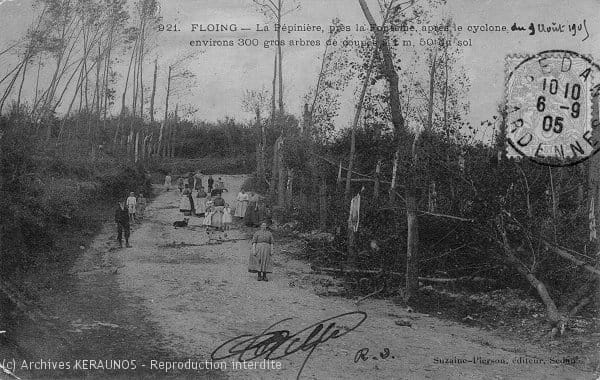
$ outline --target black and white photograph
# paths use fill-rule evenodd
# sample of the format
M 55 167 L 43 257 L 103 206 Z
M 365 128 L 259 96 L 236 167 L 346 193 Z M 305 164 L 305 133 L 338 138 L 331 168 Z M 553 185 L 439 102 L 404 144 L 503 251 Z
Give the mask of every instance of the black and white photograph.
M 524 379 L 600 380 L 600 153 L 600 1 L 591 0 L 0 0 L 0 379 L 324 379 Z

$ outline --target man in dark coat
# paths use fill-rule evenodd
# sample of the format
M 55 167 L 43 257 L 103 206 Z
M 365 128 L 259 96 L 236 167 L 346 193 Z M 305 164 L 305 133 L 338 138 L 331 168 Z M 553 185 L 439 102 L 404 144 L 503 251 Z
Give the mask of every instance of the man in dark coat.
M 132 247 L 129 243 L 130 232 L 130 228 L 129 215 L 127 207 L 125 206 L 125 202 L 120 201 L 116 210 L 115 211 L 115 221 L 117 225 L 117 239 L 119 243 L 119 247 L 122 247 L 122 239 L 124 234 L 126 245 L 126 247 Z
M 214 182 L 214 178 L 213 180 L 212 175 L 210 175 L 208 179 L 208 189 L 209 193 L 212 193 L 213 186 Z

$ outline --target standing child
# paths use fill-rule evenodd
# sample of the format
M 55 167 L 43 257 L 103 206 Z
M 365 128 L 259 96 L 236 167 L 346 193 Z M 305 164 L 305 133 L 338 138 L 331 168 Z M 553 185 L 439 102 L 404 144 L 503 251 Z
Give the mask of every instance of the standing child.
M 126 206 L 127 204 L 129 214 L 130 224 L 134 224 L 136 221 L 136 207 L 137 201 L 134 192 L 130 192 L 129 196 L 126 201 Z
M 167 175 L 165 177 L 164 186 L 167 192 L 168 191 L 169 191 L 172 185 L 172 178 L 170 174 L 171 173 L 167 173 Z
M 204 226 L 209 227 L 212 225 L 212 217 L 214 213 L 213 204 L 213 202 L 211 196 L 209 195 L 206 202 L 205 207 L 205 214 L 204 218 L 203 223 Z
M 182 191 L 183 193 L 184 185 L 184 181 L 183 177 L 179 177 L 178 180 L 178 187 L 181 195 Z
M 229 230 L 232 222 L 231 208 L 230 208 L 229 204 L 225 204 L 225 206 L 223 210 L 223 219 L 222 217 L 223 226 L 224 230 Z

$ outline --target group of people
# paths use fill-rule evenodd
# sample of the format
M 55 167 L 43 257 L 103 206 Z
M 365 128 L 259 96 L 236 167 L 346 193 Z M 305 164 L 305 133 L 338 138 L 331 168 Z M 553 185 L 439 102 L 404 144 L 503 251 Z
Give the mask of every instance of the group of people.
M 252 192 L 247 193 L 243 190 L 241 190 L 236 197 L 236 206 L 234 215 L 244 220 L 245 226 L 254 227 L 259 227 L 262 221 L 269 221 L 271 217 L 270 209 L 266 204 L 263 197 L 256 193 Z
M 126 200 L 120 200 L 115 211 L 115 222 L 117 226 L 117 240 L 119 244 L 119 247 L 122 247 L 123 236 L 127 247 L 131 247 L 129 240 L 131 228 L 131 225 L 137 223 L 139 219 L 143 219 L 145 210 L 147 204 L 147 200 L 141 192 L 137 198 L 136 197 L 134 192 L 130 192 Z
M 208 176 L 208 194 L 202 185 L 202 175 L 199 171 L 194 174 L 190 173 L 178 179 L 178 186 L 181 195 L 179 209 L 186 216 L 193 215 L 199 217 L 203 217 L 203 226 L 212 227 L 222 231 L 229 230 L 232 222 L 232 211 L 228 203 L 226 203 L 222 197 L 222 192 L 227 190 L 220 176 L 216 184 L 212 176 Z M 172 184 L 172 177 L 168 173 L 165 179 L 165 188 L 168 192 Z M 196 190 L 196 197 L 192 196 Z
M 203 187 L 203 175 L 199 170 L 195 173 L 189 172 L 177 179 L 177 187 L 180 193 L 184 191 L 186 186 L 192 190 L 196 191 Z M 225 185 L 221 177 L 220 177 L 215 181 L 211 174 L 209 175 L 207 181 L 207 187 L 208 193 L 214 196 L 217 192 L 222 193 L 223 191 L 227 192 Z M 166 191 L 169 191 L 173 185 L 173 178 L 170 173 L 166 174 L 164 184 Z
M 202 184 L 202 176 L 199 171 L 194 174 L 190 173 L 178 179 L 178 186 L 181 196 L 179 207 L 184 216 L 193 215 L 204 218 L 202 225 L 209 227 L 213 227 L 219 230 L 229 230 L 232 222 L 232 216 L 244 221 L 248 227 L 261 227 L 252 237 L 252 249 L 249 259 L 248 272 L 257 273 L 257 281 L 268 281 L 267 274 L 272 272 L 272 256 L 274 241 L 272 233 L 268 230 L 271 214 L 269 207 L 265 203 L 263 197 L 253 192 L 246 192 L 242 189 L 237 195 L 236 202 L 233 212 L 229 204 L 222 198 L 222 192 L 227 190 L 221 177 L 216 182 L 211 175 L 207 178 L 207 193 Z M 168 173 L 165 179 L 165 188 L 168 192 L 172 186 L 172 177 Z M 194 191 L 197 191 L 194 198 Z

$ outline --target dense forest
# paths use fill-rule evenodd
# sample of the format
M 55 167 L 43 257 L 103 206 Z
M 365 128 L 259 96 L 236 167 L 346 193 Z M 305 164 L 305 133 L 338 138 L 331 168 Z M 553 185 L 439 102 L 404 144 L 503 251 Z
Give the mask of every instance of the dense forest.
M 303 96 L 304 110 L 299 116 L 286 109 L 284 78 L 293 65 L 284 61 L 285 48 L 274 48 L 274 60 L 268 63 L 274 79 L 260 89 L 241 89 L 243 109 L 253 118 L 250 124 L 230 118 L 216 122 L 201 121 L 195 109 L 184 104 L 179 92 L 194 76 L 187 68 L 188 56 L 160 68 L 167 79 L 167 88 L 157 88 L 158 63 L 150 58 L 160 14 L 157 0 L 111 1 L 37 0 L 35 6 L 36 17 L 26 34 L 0 51 L 13 64 L 0 77 L 0 213 L 0 255 L 3 292 L 11 299 L 18 298 L 13 290 L 14 273 L 31 271 L 50 262 L 62 262 L 59 239 L 89 223 L 90 207 L 106 207 L 129 190 L 150 192 L 151 179 L 199 170 L 205 173 L 253 173 L 245 188 L 266 194 L 274 207 L 275 228 L 332 236 L 327 242 L 310 242 L 311 259 L 321 270 L 333 270 L 358 280 L 357 288 L 369 281 L 362 293 L 377 296 L 399 296 L 408 304 L 419 302 L 427 286 L 448 283 L 487 284 L 489 290 L 511 287 L 538 298 L 546 308 L 547 332 L 552 336 L 564 333 L 572 317 L 598 306 L 597 236 L 590 237 L 590 213 L 597 219 L 598 189 L 598 158 L 577 166 L 555 168 L 505 156 L 506 106 L 498 99 L 498 112 L 476 127 L 468 123 L 470 83 L 459 59 L 460 47 L 436 45 L 401 54 L 393 49 L 394 32 L 379 28 L 365 38 L 373 43 L 357 48 L 324 43 L 319 72 L 311 91 Z M 444 1 L 410 2 L 380 1 L 381 18 L 359 0 L 367 24 L 382 26 L 435 18 Z M 282 23 L 299 5 L 299 1 L 253 1 L 268 22 Z M 358 83 L 354 98 L 355 110 L 349 129 L 335 125 L 345 90 L 350 83 Z M 358 194 L 362 200 L 358 230 L 349 221 L 349 203 Z M 345 38 L 337 29 L 326 37 L 331 40 Z M 161 115 L 155 102 L 157 93 L 162 93 Z M 452 32 L 440 32 L 439 37 L 452 39 Z

